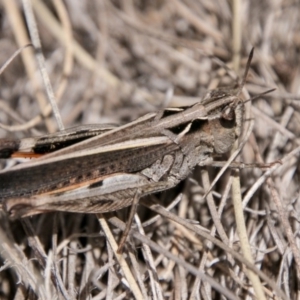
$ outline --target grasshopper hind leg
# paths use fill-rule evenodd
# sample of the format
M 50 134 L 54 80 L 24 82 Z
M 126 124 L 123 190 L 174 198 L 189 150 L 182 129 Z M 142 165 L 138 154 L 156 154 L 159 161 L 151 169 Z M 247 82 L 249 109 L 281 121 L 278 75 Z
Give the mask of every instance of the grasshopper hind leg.
M 133 199 L 133 201 L 130 209 L 130 213 L 127 221 L 126 224 L 125 230 L 124 230 L 120 240 L 119 245 L 117 252 L 120 254 L 124 251 L 123 250 L 126 240 L 128 236 L 133 222 L 134 216 L 137 210 L 138 205 L 141 194 L 141 191 L 137 189 L 137 190 Z

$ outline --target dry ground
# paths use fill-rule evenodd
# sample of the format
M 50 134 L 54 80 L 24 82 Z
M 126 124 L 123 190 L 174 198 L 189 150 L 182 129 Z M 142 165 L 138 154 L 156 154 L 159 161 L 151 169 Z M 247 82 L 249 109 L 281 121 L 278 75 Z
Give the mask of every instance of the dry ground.
M 203 199 L 204 192 L 215 177 L 219 169 L 196 169 L 190 177 L 173 190 L 151 197 L 166 207 L 174 201 L 170 218 L 180 217 L 184 227 L 164 216 L 157 217 L 143 229 L 147 238 L 143 243 L 137 234 L 131 237 L 121 258 L 115 253 L 114 238 L 118 241 L 120 233 L 116 219 L 126 220 L 128 210 L 102 216 L 66 213 L 50 213 L 12 222 L 5 213 L 1 213 L 0 230 L 1 267 L 0 278 L 0 299 L 172 299 L 221 299 L 234 297 L 245 299 L 285 297 L 290 300 L 300 298 L 300 224 L 299 169 L 300 123 L 299 106 L 300 84 L 300 4 L 298 0 L 266 1 L 185 0 L 125 1 L 54 0 L 50 1 L 31 0 L 48 72 L 58 103 L 64 127 L 94 123 L 125 123 L 166 106 L 187 106 L 199 101 L 208 89 L 235 84 L 243 73 L 249 52 L 254 45 L 255 51 L 244 93 L 245 97 L 254 96 L 271 88 L 277 88 L 274 92 L 253 101 L 247 108 L 248 117 L 245 126 L 254 120 L 254 129 L 242 151 L 241 160 L 247 163 L 268 163 L 278 160 L 282 162 L 264 170 L 257 168 L 244 169 L 232 179 L 228 170 L 214 188 L 214 195 Z M 46 109 L 47 102 L 34 55 L 28 47 L 1 73 L 0 108 L 1 137 L 24 137 L 57 131 L 56 122 Z M 20 47 L 29 42 L 21 0 L 0 0 L 0 60 L 1 66 Z M 140 204 L 138 212 L 141 222 L 147 222 L 157 214 Z M 246 259 L 255 262 L 256 269 L 250 274 L 244 263 Z M 239 190 L 235 179 L 240 178 L 241 186 Z M 3 167 L 11 162 L 1 161 Z M 247 248 L 247 235 L 251 246 Z

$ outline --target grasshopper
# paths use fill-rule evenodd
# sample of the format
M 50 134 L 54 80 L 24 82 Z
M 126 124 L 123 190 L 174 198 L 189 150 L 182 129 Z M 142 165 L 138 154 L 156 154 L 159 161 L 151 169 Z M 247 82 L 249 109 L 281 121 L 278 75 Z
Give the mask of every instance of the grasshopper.
M 224 154 L 230 151 L 235 141 L 239 138 L 243 122 L 243 113 L 244 103 L 241 96 L 253 54 L 253 48 L 249 56 L 242 82 L 236 89 L 221 88 L 209 91 L 200 102 L 188 107 L 168 108 L 156 113 L 150 113 L 121 127 L 110 125 L 103 128 L 92 126 L 77 130 L 69 130 L 39 138 L 30 138 L 22 140 L 0 140 L 0 156 L 9 157 L 15 153 L 47 154 L 30 162 L 24 163 L 0 172 L 0 201 L 3 209 L 13 217 L 23 217 L 46 212 L 59 211 L 90 213 L 103 213 L 117 210 L 131 205 L 135 199 L 172 188 L 189 175 L 196 165 L 204 166 L 211 162 L 215 154 Z

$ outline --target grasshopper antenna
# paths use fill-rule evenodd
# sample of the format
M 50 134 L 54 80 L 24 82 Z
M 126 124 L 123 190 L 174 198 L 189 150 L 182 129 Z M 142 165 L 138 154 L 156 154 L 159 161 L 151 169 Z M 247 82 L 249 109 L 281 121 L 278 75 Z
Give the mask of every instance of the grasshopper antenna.
M 250 67 L 254 52 L 254 46 L 250 51 L 246 66 L 244 74 L 241 82 L 239 87 L 237 95 L 240 95 L 245 84 Z M 261 97 L 262 96 L 272 92 L 276 90 L 277 89 L 273 88 L 259 94 L 244 101 L 242 102 L 244 103 L 255 100 Z
M 270 89 L 266 91 L 252 97 L 242 102 L 244 103 L 252 101 L 257 99 L 264 95 L 268 94 L 276 90 L 276 88 L 271 88 L 273 89 Z
M 239 87 L 237 95 L 241 95 L 239 94 L 241 93 L 246 81 L 247 77 L 250 67 L 254 52 L 254 47 L 253 47 L 250 52 L 246 66 L 244 74 L 242 80 L 240 84 L 240 87 Z

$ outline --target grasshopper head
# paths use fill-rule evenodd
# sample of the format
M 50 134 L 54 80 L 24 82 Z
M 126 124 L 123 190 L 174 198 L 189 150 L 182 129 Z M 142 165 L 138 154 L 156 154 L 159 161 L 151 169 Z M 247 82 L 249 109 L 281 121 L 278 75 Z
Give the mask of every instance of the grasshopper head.
M 214 138 L 214 152 L 218 154 L 222 154 L 226 153 L 231 150 L 236 139 L 240 136 L 242 127 L 244 106 L 242 101 L 236 105 L 229 104 L 220 109 L 219 117 L 211 120 L 209 120 L 211 131 Z
M 231 150 L 235 141 L 240 135 L 243 121 L 244 103 L 242 96 L 242 90 L 245 84 L 253 54 L 254 49 L 252 49 L 249 55 L 244 75 L 241 82 L 237 87 L 216 89 L 209 92 L 203 100 L 203 104 L 207 107 L 208 117 L 212 134 L 214 139 L 214 151 L 218 154 L 224 154 Z

